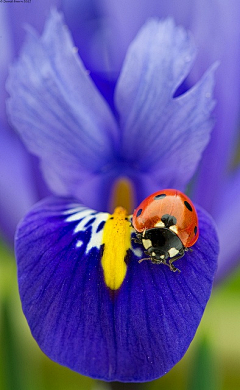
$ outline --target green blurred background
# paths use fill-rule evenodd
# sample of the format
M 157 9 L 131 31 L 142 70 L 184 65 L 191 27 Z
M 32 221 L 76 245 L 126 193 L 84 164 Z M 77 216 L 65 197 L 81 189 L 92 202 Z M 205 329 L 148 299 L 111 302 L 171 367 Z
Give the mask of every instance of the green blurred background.
M 240 390 L 240 384 L 240 272 L 240 268 L 220 285 L 215 287 L 196 335 L 188 351 L 181 361 L 166 375 L 158 380 L 144 384 L 140 387 L 147 390 L 165 389 L 170 390 Z M 53 362 L 43 354 L 32 337 L 22 311 L 18 292 L 15 261 L 13 253 L 0 241 L 0 368 L 0 390 L 94 390 L 108 390 L 112 388 L 109 384 L 93 380 L 78 374 Z

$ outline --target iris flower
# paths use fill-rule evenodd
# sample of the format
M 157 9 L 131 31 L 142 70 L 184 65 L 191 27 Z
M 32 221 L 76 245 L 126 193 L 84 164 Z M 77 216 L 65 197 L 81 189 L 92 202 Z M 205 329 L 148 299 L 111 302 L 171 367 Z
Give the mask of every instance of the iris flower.
M 192 32 L 198 48 L 197 60 L 182 86 L 186 90 L 199 80 L 204 70 L 216 60 L 222 61 L 216 73 L 216 82 L 215 95 L 218 103 L 215 109 L 216 115 L 215 125 L 212 134 L 211 141 L 205 151 L 197 172 L 191 185 L 191 197 L 211 214 L 217 223 L 220 242 L 220 250 L 219 263 L 216 280 L 221 282 L 239 263 L 239 242 L 238 238 L 239 224 L 238 212 L 240 204 L 235 194 L 239 192 L 240 180 L 239 168 L 232 172 L 232 162 L 237 142 L 240 99 L 239 90 L 239 69 L 240 53 L 239 49 L 240 27 L 238 18 L 240 3 L 236 0 L 230 2 L 212 1 L 184 0 L 179 3 L 169 0 L 135 0 L 127 1 L 83 0 L 76 2 L 75 0 L 49 1 L 44 0 L 39 3 L 23 4 L 19 7 L 11 7 L 7 4 L 0 6 L 0 42 L 1 46 L 0 57 L 0 84 L 1 88 L 0 115 L 0 151 L 2 158 L 0 166 L 0 231 L 12 246 L 16 224 L 32 204 L 49 192 L 43 181 L 35 159 L 30 156 L 10 129 L 6 119 L 4 85 L 9 63 L 19 50 L 25 34 L 23 27 L 28 22 L 41 32 L 44 19 L 48 12 L 49 7 L 53 4 L 61 5 L 74 38 L 75 43 L 84 62 L 91 71 L 90 75 L 113 109 L 112 101 L 113 89 L 129 44 L 146 19 L 150 16 L 166 17 L 170 15 L 180 24 L 184 26 Z
M 192 37 L 182 27 L 177 27 L 171 19 L 160 21 L 152 19 L 142 28 L 129 47 L 115 89 L 112 109 L 95 86 L 81 60 L 60 14 L 54 10 L 48 19 L 42 37 L 30 28 L 27 41 L 19 59 L 12 68 L 8 82 L 8 90 L 11 96 L 8 106 L 11 121 L 30 151 L 39 157 L 46 181 L 54 194 L 34 206 L 20 223 L 16 235 L 16 251 L 19 286 L 23 309 L 33 335 L 42 350 L 53 360 L 82 374 L 108 381 L 140 382 L 152 380 L 165 374 L 182 358 L 195 334 L 211 292 L 218 252 L 218 242 L 212 218 L 198 206 L 200 236 L 191 253 L 187 253 L 177 262 L 181 273 L 175 274 L 166 267 L 153 264 L 149 261 L 137 262 L 144 256 L 142 246 L 134 242 L 134 234 L 131 224 L 131 218 L 121 204 L 109 213 L 110 201 L 118 191 L 119 182 L 125 183 L 125 188 L 134 188 L 135 204 L 153 191 L 171 187 L 183 189 L 193 175 L 204 149 L 208 143 L 212 126 L 214 64 L 194 86 L 182 95 L 175 97 L 175 93 L 191 69 L 196 52 Z

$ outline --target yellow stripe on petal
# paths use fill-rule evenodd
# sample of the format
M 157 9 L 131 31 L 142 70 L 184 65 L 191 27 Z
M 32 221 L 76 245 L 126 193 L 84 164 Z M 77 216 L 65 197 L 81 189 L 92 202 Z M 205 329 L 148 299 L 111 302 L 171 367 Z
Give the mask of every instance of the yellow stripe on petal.
M 130 223 L 127 217 L 127 211 L 121 207 L 117 207 L 112 215 L 111 214 L 105 224 L 103 232 L 103 242 L 104 246 L 102 258 L 101 262 L 103 267 L 104 277 L 105 282 L 108 287 L 113 290 L 117 290 L 123 282 L 127 271 L 127 266 L 125 260 L 128 250 L 131 246 L 131 230 Z

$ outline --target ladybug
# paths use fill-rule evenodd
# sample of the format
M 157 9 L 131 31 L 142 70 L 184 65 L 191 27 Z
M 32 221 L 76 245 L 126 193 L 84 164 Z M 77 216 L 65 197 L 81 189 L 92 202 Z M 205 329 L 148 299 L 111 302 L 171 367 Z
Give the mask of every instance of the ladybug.
M 188 249 L 195 244 L 199 236 L 198 219 L 196 210 L 190 199 L 183 193 L 175 189 L 165 189 L 154 193 L 146 198 L 135 210 L 132 219 L 132 225 L 135 230 L 136 235 L 135 242 L 142 244 L 146 250 L 145 253 L 150 257 L 139 261 L 148 260 L 155 264 L 165 264 L 174 272 L 179 271 L 172 263 L 184 256 L 185 252 L 193 249 Z

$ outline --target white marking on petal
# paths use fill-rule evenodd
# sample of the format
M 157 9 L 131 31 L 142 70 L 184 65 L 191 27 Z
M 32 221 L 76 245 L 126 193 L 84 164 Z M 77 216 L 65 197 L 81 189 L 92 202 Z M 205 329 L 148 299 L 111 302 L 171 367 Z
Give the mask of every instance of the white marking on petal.
M 98 213 L 95 215 L 96 219 L 91 225 L 92 227 L 92 233 L 91 238 L 87 246 L 86 252 L 89 252 L 90 250 L 93 246 L 98 248 L 99 249 L 102 243 L 103 229 L 97 232 L 99 226 L 102 221 L 106 222 L 107 218 L 108 220 L 109 215 L 108 213 L 104 213 L 100 212 L 102 213 Z
M 72 209 L 70 209 L 64 212 L 64 214 L 72 214 L 65 220 L 68 222 L 76 221 L 81 220 L 81 219 L 86 217 L 86 216 L 95 214 L 96 212 L 95 210 L 89 209 L 85 207 L 84 207 L 79 206 Z
M 138 258 L 142 258 L 143 254 L 141 249 L 139 248 L 132 248 L 132 250 L 135 256 L 140 257 Z
M 102 243 L 103 228 L 98 231 L 100 224 L 108 219 L 109 215 L 108 213 L 98 212 L 92 209 L 87 208 L 83 206 L 72 204 L 73 205 L 69 205 L 69 210 L 64 211 L 64 214 L 68 215 L 65 222 L 74 222 L 74 221 L 78 222 L 75 228 L 73 233 L 76 234 L 80 232 L 85 232 L 87 228 L 87 224 L 92 221 L 90 225 L 92 230 L 91 236 L 86 248 L 86 253 L 88 253 L 93 247 L 97 247 L 99 249 Z M 76 246 L 79 247 L 84 243 L 80 240 L 78 240 Z

